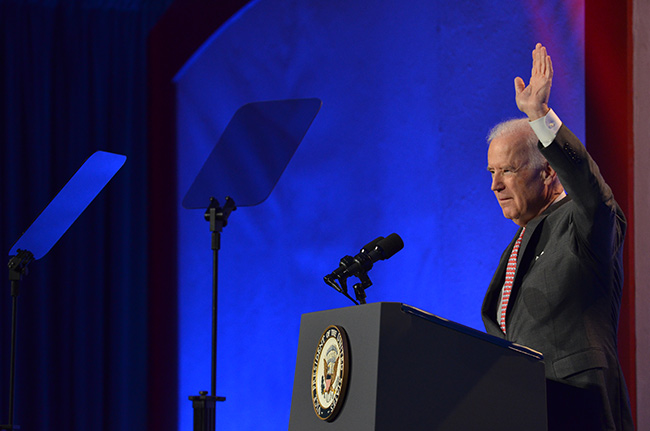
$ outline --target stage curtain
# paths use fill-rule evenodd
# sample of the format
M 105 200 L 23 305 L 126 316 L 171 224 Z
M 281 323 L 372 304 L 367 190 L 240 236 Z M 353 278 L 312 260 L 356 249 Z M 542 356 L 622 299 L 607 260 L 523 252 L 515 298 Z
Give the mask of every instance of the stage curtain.
M 146 42 L 149 30 L 172 1 L 55 1 L 0 0 L 0 199 L 0 251 L 6 252 L 84 161 L 97 149 L 124 154 L 129 158 L 120 172 L 46 256 L 31 263 L 18 299 L 18 331 L 16 409 L 15 424 L 26 430 L 139 430 L 146 429 L 148 341 L 147 316 L 147 119 Z M 0 423 L 8 422 L 10 303 L 6 268 L 0 276 Z

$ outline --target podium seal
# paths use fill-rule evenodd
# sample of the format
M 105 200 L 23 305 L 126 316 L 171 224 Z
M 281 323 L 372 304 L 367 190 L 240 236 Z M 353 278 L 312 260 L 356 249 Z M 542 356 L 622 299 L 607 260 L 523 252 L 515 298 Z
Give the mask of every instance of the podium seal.
M 318 343 L 313 362 L 311 380 L 311 393 L 314 410 L 319 419 L 330 422 L 334 420 L 341 410 L 347 386 L 350 366 L 350 360 L 347 339 L 347 335 L 341 326 L 331 325 L 325 330 Z

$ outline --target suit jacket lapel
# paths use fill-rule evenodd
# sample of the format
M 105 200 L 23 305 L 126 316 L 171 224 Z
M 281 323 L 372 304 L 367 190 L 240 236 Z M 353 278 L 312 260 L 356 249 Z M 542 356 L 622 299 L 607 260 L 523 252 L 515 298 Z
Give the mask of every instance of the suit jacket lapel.
M 486 293 L 482 308 L 484 317 L 487 317 L 487 320 L 492 327 L 490 333 L 503 335 L 496 319 L 496 315 L 502 288 L 504 283 L 507 264 L 514 245 L 521 231 L 521 227 L 517 231 L 513 239 L 507 248 L 503 253 L 499 264 Z
M 558 202 L 552 205 L 541 214 L 528 223 L 518 252 L 516 271 L 510 298 L 506 313 L 507 317 L 516 303 L 517 297 L 525 275 L 534 263 L 534 257 L 537 245 L 542 232 L 545 219 L 554 211 L 561 206 L 570 201 L 568 196 Z M 513 241 L 510 246 L 508 256 L 509 256 L 515 241 L 520 231 L 519 229 Z M 505 275 L 505 265 L 504 268 L 503 278 Z

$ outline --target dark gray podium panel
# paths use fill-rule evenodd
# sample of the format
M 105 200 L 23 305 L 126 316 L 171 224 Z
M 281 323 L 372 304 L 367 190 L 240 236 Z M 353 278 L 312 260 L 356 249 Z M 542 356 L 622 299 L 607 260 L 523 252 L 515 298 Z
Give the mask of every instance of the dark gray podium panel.
M 547 427 L 544 365 L 538 353 L 453 322 L 448 321 L 399 303 L 375 303 L 306 314 L 302 315 L 289 425 L 289 431 L 356 431 L 435 430 L 440 431 L 509 430 L 546 431 Z M 341 411 L 333 422 L 322 421 L 315 414 L 310 395 L 311 369 L 317 344 L 324 330 L 332 324 L 342 326 L 348 334 L 351 363 L 348 389 Z

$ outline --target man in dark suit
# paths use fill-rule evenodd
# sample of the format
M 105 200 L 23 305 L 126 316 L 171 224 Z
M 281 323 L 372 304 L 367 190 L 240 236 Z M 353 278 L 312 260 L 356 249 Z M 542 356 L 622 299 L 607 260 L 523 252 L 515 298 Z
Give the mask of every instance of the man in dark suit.
M 482 316 L 487 332 L 539 351 L 543 354 L 548 382 L 549 429 L 594 430 L 633 430 L 628 396 L 617 355 L 617 332 L 623 276 L 622 249 L 627 221 L 596 165 L 583 146 L 548 106 L 553 72 L 551 60 L 543 46 L 538 43 L 534 51 L 531 77 L 528 87 L 520 77 L 515 78 L 516 104 L 528 118 L 506 122 L 496 126 L 489 136 L 488 169 L 492 176 L 492 189 L 506 218 L 513 220 L 520 228 L 501 258 L 500 264 L 490 284 L 483 303 Z

